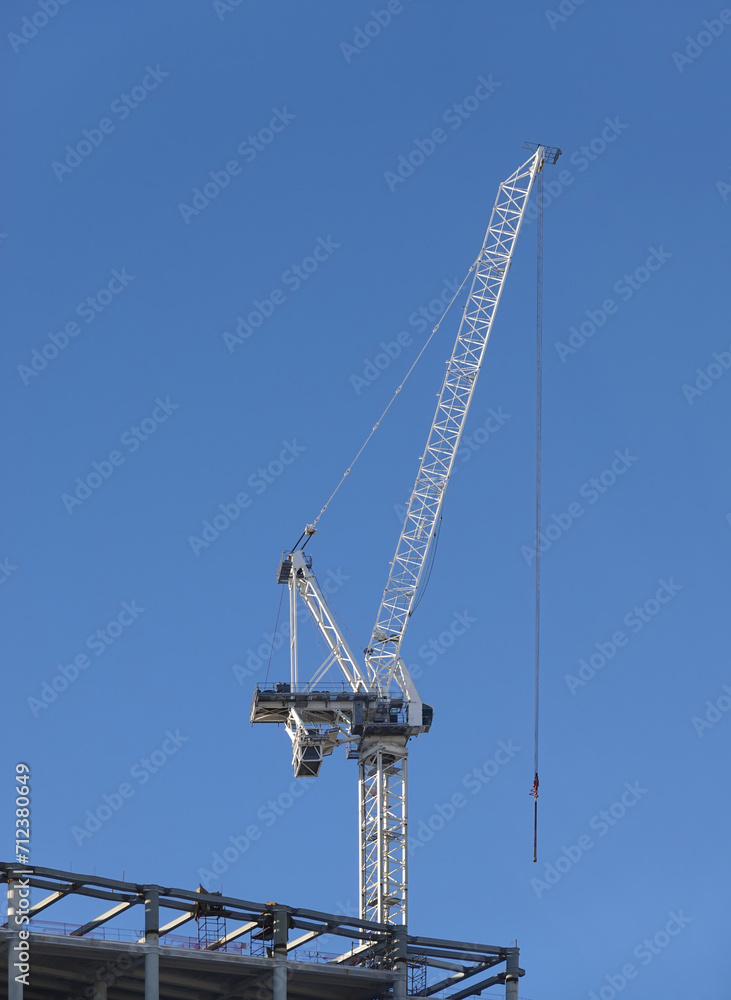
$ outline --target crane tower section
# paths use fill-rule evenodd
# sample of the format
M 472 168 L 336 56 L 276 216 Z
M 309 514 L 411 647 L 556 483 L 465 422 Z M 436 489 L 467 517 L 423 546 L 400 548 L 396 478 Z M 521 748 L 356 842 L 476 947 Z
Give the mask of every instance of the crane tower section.
M 251 708 L 251 722 L 283 723 L 292 743 L 295 775 L 317 776 L 323 759 L 344 743 L 359 763 L 360 918 L 394 924 L 407 923 L 407 740 L 430 729 L 433 710 L 423 703 L 400 653 L 404 633 L 420 586 L 452 469 L 533 183 L 545 162 L 555 163 L 561 150 L 537 144 L 524 144 L 533 154 L 500 186 L 482 247 L 473 267 L 470 290 L 439 396 L 436 410 L 368 648 L 362 654 L 353 652 L 312 571 L 312 558 L 303 550 L 315 527 L 306 528 L 304 546 L 283 554 L 276 579 L 288 587 L 290 596 L 290 680 L 256 690 Z M 298 613 L 303 603 L 327 650 L 324 660 L 307 681 L 301 681 L 298 644 Z M 332 671 L 341 680 L 332 683 Z

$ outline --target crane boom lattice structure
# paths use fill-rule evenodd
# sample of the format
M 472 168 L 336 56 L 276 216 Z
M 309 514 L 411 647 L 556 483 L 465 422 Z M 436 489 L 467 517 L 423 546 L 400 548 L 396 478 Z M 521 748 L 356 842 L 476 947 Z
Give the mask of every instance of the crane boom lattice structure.
M 311 558 L 300 548 L 283 554 L 277 581 L 290 587 L 291 680 L 254 693 L 250 721 L 284 723 L 292 742 L 295 775 L 317 776 L 323 759 L 339 744 L 355 744 L 359 764 L 360 918 L 388 924 L 407 924 L 407 742 L 412 737 L 430 730 L 433 712 L 430 706 L 423 704 L 400 653 L 406 627 L 414 607 L 437 528 L 444 497 L 534 181 L 546 162 L 555 163 L 561 152 L 556 148 L 530 143 L 531 157 L 501 184 L 480 253 L 472 267 L 472 281 L 425 448 L 363 666 L 349 646 L 314 577 Z M 298 599 L 304 603 L 326 646 L 329 654 L 308 683 L 300 683 L 297 629 Z M 324 680 L 335 667 L 343 679 L 338 685 Z M 304 535 L 314 535 L 314 527 L 307 527 Z
M 518 234 L 532 185 L 544 161 L 539 151 L 501 184 L 480 254 L 472 268 L 473 276 L 470 291 L 452 355 L 449 360 L 428 440 L 408 506 L 404 524 L 374 627 L 367 659 L 373 682 L 387 692 L 393 676 L 404 631 L 413 606 L 432 541 L 485 351 L 511 262 Z

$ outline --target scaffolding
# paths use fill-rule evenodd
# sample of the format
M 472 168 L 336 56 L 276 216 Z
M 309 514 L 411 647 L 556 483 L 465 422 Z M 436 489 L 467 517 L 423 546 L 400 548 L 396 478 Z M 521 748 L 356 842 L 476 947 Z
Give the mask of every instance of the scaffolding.
M 228 943 L 219 946 L 219 942 L 226 939 L 226 922 L 222 906 L 216 906 L 210 902 L 201 907 L 195 918 L 197 925 L 198 946 L 199 950 L 218 950 L 227 951 Z M 206 893 L 205 889 L 199 884 L 197 893 Z M 208 893 L 207 896 L 222 896 L 218 893 Z

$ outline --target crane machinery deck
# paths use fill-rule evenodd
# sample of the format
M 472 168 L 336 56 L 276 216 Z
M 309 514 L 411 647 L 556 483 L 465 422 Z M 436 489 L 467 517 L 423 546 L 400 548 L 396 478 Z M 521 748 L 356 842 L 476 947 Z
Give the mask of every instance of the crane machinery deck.
M 277 573 L 277 583 L 288 586 L 290 598 L 290 680 L 255 690 L 250 715 L 251 723 L 283 723 L 292 742 L 295 776 L 318 776 L 323 759 L 344 743 L 359 762 L 360 918 L 387 924 L 407 924 L 407 742 L 413 737 L 430 730 L 434 710 L 423 703 L 400 652 L 405 631 L 415 605 L 439 521 L 446 490 L 534 181 L 546 163 L 556 163 L 560 149 L 526 142 L 532 155 L 500 185 L 482 247 L 471 269 L 472 280 L 451 357 L 448 362 L 435 413 L 369 643 L 361 655 L 353 652 L 312 571 L 312 558 L 303 550 L 317 529 L 309 524 L 294 549 L 283 554 Z M 328 654 L 309 680 L 301 681 L 298 639 L 298 604 L 303 602 L 326 646 Z M 340 682 L 329 681 L 331 670 L 339 671 Z

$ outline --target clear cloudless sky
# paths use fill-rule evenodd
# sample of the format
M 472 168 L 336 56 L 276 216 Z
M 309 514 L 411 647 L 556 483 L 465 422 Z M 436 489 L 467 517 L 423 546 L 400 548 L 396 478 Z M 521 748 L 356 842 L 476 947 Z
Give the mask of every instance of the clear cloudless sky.
M 313 0 L 94 3 L 10 0 L 1 12 L 5 70 L 2 253 L 5 336 L 0 381 L 4 421 L 0 604 L 3 618 L 3 858 L 13 860 L 14 763 L 27 759 L 33 772 L 33 864 L 172 886 L 222 888 L 227 894 L 352 913 L 357 905 L 357 764 L 336 753 L 307 793 L 291 799 L 290 744 L 282 730 L 248 724 L 253 684 L 265 680 L 281 591 L 274 580 L 278 559 L 319 511 L 424 344 L 454 280 L 461 281 L 479 248 L 499 183 L 525 160 L 524 139 L 562 147 L 559 164 L 545 169 L 545 222 L 542 643 L 539 863 L 532 864 L 533 668 L 536 226 L 530 217 L 521 233 L 447 498 L 436 566 L 403 648 L 436 721 L 410 751 L 410 931 L 520 947 L 529 1000 L 623 996 L 689 999 L 728 996 L 728 763 L 731 726 L 729 631 L 731 344 L 728 299 L 731 151 L 728 132 L 731 11 L 707 0 L 541 2 Z M 455 307 L 325 516 L 308 549 L 335 608 L 362 648 L 368 640 L 456 327 Z M 280 628 L 268 679 L 289 677 Z M 257 832 L 232 863 L 215 860 L 252 826 Z

